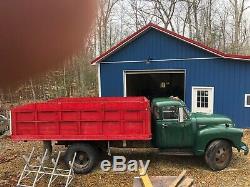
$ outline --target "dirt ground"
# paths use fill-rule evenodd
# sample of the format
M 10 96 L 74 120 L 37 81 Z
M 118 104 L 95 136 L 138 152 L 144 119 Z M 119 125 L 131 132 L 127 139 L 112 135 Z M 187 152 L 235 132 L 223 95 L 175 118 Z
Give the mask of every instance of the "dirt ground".
M 234 149 L 233 157 L 229 167 L 222 171 L 218 172 L 212 172 L 206 165 L 203 159 L 199 157 L 175 156 L 159 156 L 151 152 L 144 152 L 122 153 L 116 155 L 124 155 L 127 159 L 142 160 L 151 160 L 148 171 L 149 176 L 160 176 L 167 175 L 171 176 L 180 174 L 183 169 L 187 170 L 187 176 L 194 177 L 196 186 L 250 186 L 250 154 L 244 157 L 243 153 L 239 153 Z M 24 166 L 24 162 L 22 156 L 24 154 L 28 154 L 35 146 L 35 153 L 34 158 L 35 158 L 42 153 L 42 143 L 38 142 L 12 142 L 9 137 L 2 137 L 0 141 L 0 186 L 8 187 L 9 186 L 15 186 L 22 170 Z M 133 178 L 139 174 L 135 172 L 130 172 L 118 173 L 110 171 L 111 172 L 102 172 L 99 165 L 90 174 L 84 175 L 76 175 L 71 186 L 88 186 L 103 187 L 116 186 L 123 187 L 132 186 Z M 244 131 L 244 141 L 250 146 L 250 130 Z M 57 179 L 54 186 L 63 186 L 64 180 Z M 62 161 L 60 161 L 60 168 L 66 169 L 66 167 Z M 47 178 L 37 186 L 45 186 Z M 55 150 L 54 156 L 56 156 L 56 151 L 63 148 L 58 146 Z

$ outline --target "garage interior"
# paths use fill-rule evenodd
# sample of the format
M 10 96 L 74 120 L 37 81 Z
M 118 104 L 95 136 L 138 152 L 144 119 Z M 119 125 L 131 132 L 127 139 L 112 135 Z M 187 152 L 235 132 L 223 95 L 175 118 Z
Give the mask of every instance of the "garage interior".
M 126 80 L 126 96 L 144 96 L 151 100 L 154 98 L 158 97 L 162 97 L 177 96 L 181 99 L 184 100 L 184 94 L 185 76 L 185 72 L 183 71 L 166 71 L 162 72 L 125 72 Z

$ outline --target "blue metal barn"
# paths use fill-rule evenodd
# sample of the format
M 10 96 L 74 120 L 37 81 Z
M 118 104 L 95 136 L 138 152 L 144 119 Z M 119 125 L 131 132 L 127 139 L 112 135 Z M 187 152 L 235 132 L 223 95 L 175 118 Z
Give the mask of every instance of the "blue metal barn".
M 157 97 L 177 96 L 184 100 L 189 108 L 195 112 L 218 113 L 230 116 L 234 121 L 238 127 L 246 128 L 250 127 L 250 56 L 231 55 L 226 54 L 184 37 L 153 24 L 149 24 L 119 43 L 115 46 L 92 61 L 93 64 L 98 66 L 99 86 L 99 96 L 135 96 L 144 95 L 150 99 Z

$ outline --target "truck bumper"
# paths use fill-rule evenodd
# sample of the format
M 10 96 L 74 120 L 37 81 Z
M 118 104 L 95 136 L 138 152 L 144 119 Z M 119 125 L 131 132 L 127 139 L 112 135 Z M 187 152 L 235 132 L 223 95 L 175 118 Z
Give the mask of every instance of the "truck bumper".
M 249 149 L 247 145 L 243 142 L 242 141 L 238 149 L 239 152 L 240 150 L 244 151 L 244 155 L 247 155 L 249 153 Z

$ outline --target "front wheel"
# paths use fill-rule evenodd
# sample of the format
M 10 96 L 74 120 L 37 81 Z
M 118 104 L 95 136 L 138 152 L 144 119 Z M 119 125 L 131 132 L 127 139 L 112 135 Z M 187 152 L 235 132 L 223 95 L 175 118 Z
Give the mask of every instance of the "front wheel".
M 75 153 L 76 153 L 75 161 L 73 167 L 74 172 L 80 174 L 85 174 L 91 171 L 95 165 L 97 161 L 97 153 L 98 155 L 96 148 L 95 149 L 92 145 L 84 143 L 75 143 L 77 144 L 72 144 L 67 150 L 65 156 L 65 161 L 67 165 L 69 165 L 69 161 L 72 161 Z
M 216 140 L 209 144 L 209 145 L 206 150 L 205 155 L 205 160 L 208 165 L 212 170 L 217 171 L 222 170 L 228 166 L 231 160 L 232 156 L 232 148 L 231 143 L 225 140 Z

